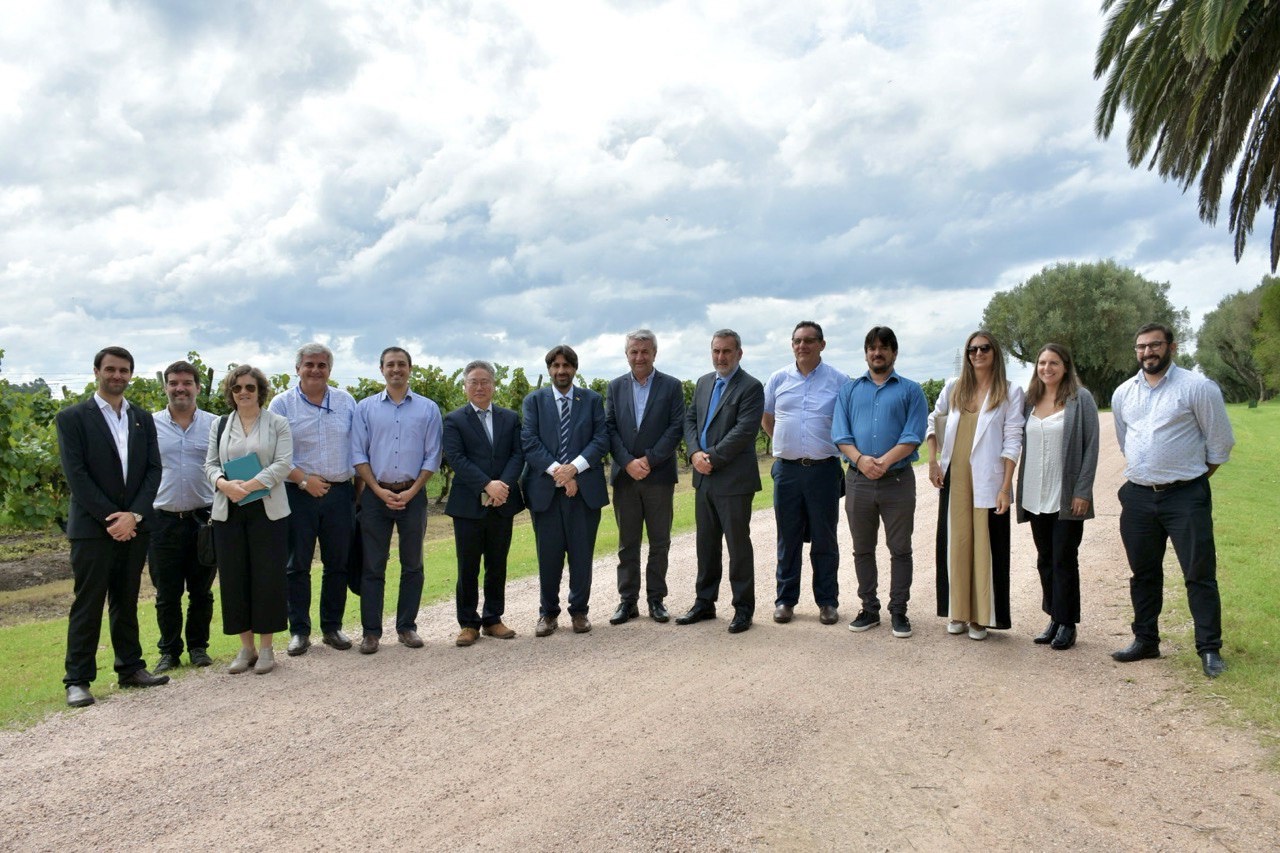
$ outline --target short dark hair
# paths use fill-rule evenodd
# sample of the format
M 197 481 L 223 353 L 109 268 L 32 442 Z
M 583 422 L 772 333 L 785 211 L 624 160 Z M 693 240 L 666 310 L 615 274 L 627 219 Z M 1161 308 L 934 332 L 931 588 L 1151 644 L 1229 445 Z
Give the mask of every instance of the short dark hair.
M 804 320 L 798 323 L 793 327 L 792 336 L 798 330 L 805 327 L 813 327 L 817 333 L 817 337 L 820 342 L 824 340 L 822 327 L 815 321 Z
M 223 398 L 231 408 L 235 412 L 236 406 L 231 388 L 239 377 L 248 375 L 253 378 L 257 386 L 257 394 L 259 407 L 264 406 L 271 395 L 271 390 L 269 382 L 265 374 L 259 369 L 247 364 L 241 364 L 233 367 L 229 370 L 221 384 L 221 392 Z
M 108 355 L 116 357 L 128 361 L 131 374 L 135 368 L 134 358 L 128 350 L 122 347 L 116 346 L 106 346 L 95 355 L 93 365 L 95 370 L 100 369 L 104 357 Z
M 869 349 L 873 344 L 878 343 L 889 348 L 896 354 L 899 349 L 898 341 L 894 332 L 890 327 L 884 326 L 876 326 L 868 331 L 864 340 L 864 352 Z
M 1137 330 L 1135 335 L 1135 339 L 1141 335 L 1156 331 L 1160 331 L 1165 338 L 1166 343 L 1170 344 L 1175 343 L 1175 334 L 1173 330 L 1170 326 L 1160 323 L 1147 323 Z
M 194 366 L 185 360 L 178 360 L 166 367 L 163 373 L 163 379 L 166 384 L 171 374 L 180 374 L 184 373 L 189 374 L 198 381 L 201 376 Z
M 410 367 L 412 367 L 412 358 L 408 351 L 399 346 L 388 346 L 380 353 L 379 360 L 379 368 L 383 367 L 386 355 L 392 352 L 398 352 L 403 353 Z
M 562 357 L 576 370 L 579 364 L 577 353 L 570 346 L 562 344 L 552 348 L 546 355 L 545 359 L 545 363 L 548 369 L 558 357 Z

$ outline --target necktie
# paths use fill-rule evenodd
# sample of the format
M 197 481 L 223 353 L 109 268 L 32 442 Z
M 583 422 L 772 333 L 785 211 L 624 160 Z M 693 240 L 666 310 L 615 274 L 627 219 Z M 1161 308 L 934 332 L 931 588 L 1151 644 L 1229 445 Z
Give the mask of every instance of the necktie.
M 569 461 L 570 404 L 568 398 L 562 397 L 560 401 L 560 409 L 558 461 L 563 464 Z
M 477 414 L 488 438 L 491 444 L 493 443 L 493 435 L 492 424 L 490 420 L 490 410 L 486 409 L 479 409 Z
M 708 449 L 707 433 L 715 413 L 727 381 L 722 377 L 717 377 L 712 392 L 706 417 L 700 439 L 701 444 L 704 451 Z

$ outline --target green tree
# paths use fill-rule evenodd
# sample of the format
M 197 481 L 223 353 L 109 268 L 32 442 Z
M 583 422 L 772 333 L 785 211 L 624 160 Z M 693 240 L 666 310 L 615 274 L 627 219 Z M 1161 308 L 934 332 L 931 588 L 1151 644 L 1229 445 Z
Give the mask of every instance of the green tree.
M 1219 384 L 1228 402 L 1239 402 L 1251 399 L 1267 400 L 1277 386 L 1268 383 L 1253 353 L 1255 332 L 1260 319 L 1262 294 L 1269 281 L 1280 283 L 1280 278 L 1264 277 L 1263 283 L 1250 292 L 1241 291 L 1224 298 L 1215 309 L 1206 315 L 1197 336 L 1196 360 L 1205 374 Z
M 991 331 L 1013 357 L 1024 363 L 1032 363 L 1042 345 L 1051 341 L 1068 347 L 1076 362 L 1077 373 L 1101 404 L 1106 406 L 1115 387 L 1138 369 L 1133 349 L 1134 332 L 1146 322 L 1161 322 L 1174 327 L 1178 341 L 1186 340 L 1188 312 L 1175 309 L 1168 299 L 1169 284 L 1150 281 L 1133 271 L 1110 260 L 1093 263 L 1065 263 L 1047 267 L 1012 290 L 995 294 L 983 313 L 983 327 Z
M 1097 109 L 1095 125 L 1099 137 L 1109 137 L 1121 106 L 1132 116 L 1126 142 L 1131 167 L 1146 161 L 1163 177 L 1177 180 L 1185 190 L 1199 179 L 1199 215 L 1205 222 L 1215 222 L 1227 178 L 1236 175 L 1229 206 L 1229 229 L 1234 237 L 1235 257 L 1239 261 L 1258 211 L 1265 205 L 1273 209 L 1270 260 L 1272 273 L 1280 260 L 1280 48 L 1280 3 L 1275 0 L 1102 0 L 1102 10 L 1109 14 L 1096 54 L 1095 77 L 1108 77 Z
M 1255 331 L 1253 352 L 1256 362 L 1265 375 L 1268 385 L 1273 388 L 1280 388 L 1280 278 L 1270 277 L 1264 279 L 1260 301 L 1260 311 L 1257 327 Z
M 926 398 L 928 408 L 931 412 L 938 398 L 945 386 L 945 379 L 930 379 L 920 383 Z
M 58 408 L 47 385 L 42 384 L 29 391 L 20 391 L 0 376 L 0 517 L 8 523 L 27 528 L 49 528 L 64 513 L 70 494 L 61 470 L 53 418 Z M 5 352 L 0 348 L 0 362 Z

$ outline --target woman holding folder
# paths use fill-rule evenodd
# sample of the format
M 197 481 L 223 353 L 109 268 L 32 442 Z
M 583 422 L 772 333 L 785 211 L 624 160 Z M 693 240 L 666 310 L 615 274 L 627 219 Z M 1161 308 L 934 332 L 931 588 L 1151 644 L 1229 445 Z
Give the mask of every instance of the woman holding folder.
M 274 669 L 273 634 L 287 629 L 286 580 L 288 501 L 283 484 L 292 467 L 292 439 L 287 419 L 264 409 L 271 392 L 264 372 L 246 364 L 233 367 L 222 383 L 222 393 L 234 411 L 212 425 L 204 472 L 216 489 L 212 513 L 214 538 L 220 581 L 224 634 L 239 634 L 243 646 L 228 669 L 232 674 L 252 669 L 262 675 Z

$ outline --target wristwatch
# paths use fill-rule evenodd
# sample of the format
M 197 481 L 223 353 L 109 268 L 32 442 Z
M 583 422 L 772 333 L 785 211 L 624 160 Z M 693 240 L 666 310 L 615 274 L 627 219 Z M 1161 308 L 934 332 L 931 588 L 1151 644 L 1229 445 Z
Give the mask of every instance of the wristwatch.
M 142 514 L 133 511 L 132 515 L 134 519 L 136 524 L 141 524 L 144 518 Z
M 304 478 L 299 482 L 299 486 L 302 490 L 306 491 L 308 487 L 309 478 L 304 476 Z

